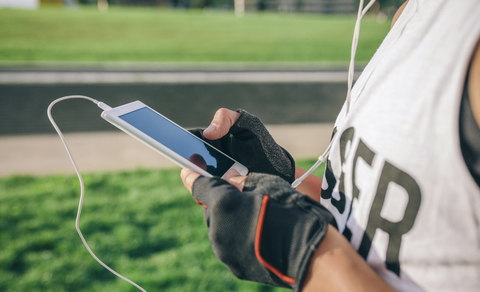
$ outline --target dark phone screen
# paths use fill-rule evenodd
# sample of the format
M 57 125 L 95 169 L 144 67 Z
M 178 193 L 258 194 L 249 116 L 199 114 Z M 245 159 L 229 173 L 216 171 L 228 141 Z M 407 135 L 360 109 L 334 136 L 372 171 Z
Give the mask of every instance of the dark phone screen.
M 145 107 L 123 115 L 118 116 L 123 120 L 147 135 L 191 162 L 215 176 L 222 176 L 235 162 L 217 150 L 170 121 L 149 108 Z

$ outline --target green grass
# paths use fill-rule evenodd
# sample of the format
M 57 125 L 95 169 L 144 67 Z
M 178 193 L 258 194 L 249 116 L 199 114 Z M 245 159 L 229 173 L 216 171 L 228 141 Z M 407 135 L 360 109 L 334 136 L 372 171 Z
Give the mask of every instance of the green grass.
M 105 263 L 150 291 L 288 291 L 237 279 L 214 257 L 207 235 L 207 229 L 203 220 L 203 208 L 197 205 L 181 183 L 178 169 L 165 170 L 142 170 L 84 175 L 86 194 L 80 225 L 83 232 L 92 249 Z M 115 277 L 102 267 L 88 254 L 75 230 L 74 225 L 79 196 L 79 184 L 76 176 L 47 176 L 43 177 L 13 176 L 0 179 L 0 291 L 56 291 L 137 291 L 133 286 Z M 308 168 L 315 161 L 299 161 L 298 166 Z M 322 171 L 318 170 L 316 175 L 322 175 Z
M 350 49 L 355 16 L 336 16 L 262 13 L 248 14 L 242 18 L 236 18 L 232 12 L 211 12 L 199 10 L 179 10 L 114 7 L 106 13 L 101 13 L 92 8 L 84 8 L 73 10 L 45 8 L 34 11 L 0 9 L 0 62 L 13 61 L 131 61 L 167 62 L 245 62 L 284 61 L 310 62 L 325 61 L 348 61 L 350 57 Z M 373 18 L 366 17 L 362 22 L 362 31 L 357 54 L 357 61 L 368 61 L 389 30 L 389 23 L 378 24 Z

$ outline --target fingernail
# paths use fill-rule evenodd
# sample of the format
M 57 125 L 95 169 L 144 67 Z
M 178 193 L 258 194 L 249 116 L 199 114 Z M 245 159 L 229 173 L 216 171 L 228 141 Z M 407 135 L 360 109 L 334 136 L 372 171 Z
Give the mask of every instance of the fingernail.
M 205 132 L 209 133 L 213 133 L 216 132 L 216 131 L 218 127 L 216 125 L 212 124 L 211 124 L 204 130 L 204 134 Z

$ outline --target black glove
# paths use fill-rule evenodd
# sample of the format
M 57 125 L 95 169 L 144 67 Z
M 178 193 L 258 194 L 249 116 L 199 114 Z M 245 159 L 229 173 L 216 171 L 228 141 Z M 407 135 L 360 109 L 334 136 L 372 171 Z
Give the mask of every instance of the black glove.
M 231 127 L 227 135 L 217 140 L 209 140 L 204 137 L 201 129 L 190 130 L 190 132 L 244 165 L 252 172 L 267 173 L 279 176 L 291 183 L 295 180 L 295 164 L 294 160 L 288 152 L 276 143 L 260 120 L 260 119 L 243 110 L 238 109 L 240 116 L 236 123 Z
M 223 262 L 232 273 L 238 278 L 287 288 L 292 288 L 296 291 L 300 291 L 308 271 L 311 259 L 315 251 L 325 234 L 329 222 L 336 226 L 332 215 L 320 204 L 292 188 L 289 183 L 279 177 L 266 174 L 250 173 L 246 179 L 243 193 L 223 179 L 200 177 L 193 184 L 193 196 L 197 202 L 205 207 L 205 221 L 209 229 L 208 233 L 213 250 L 219 260 Z

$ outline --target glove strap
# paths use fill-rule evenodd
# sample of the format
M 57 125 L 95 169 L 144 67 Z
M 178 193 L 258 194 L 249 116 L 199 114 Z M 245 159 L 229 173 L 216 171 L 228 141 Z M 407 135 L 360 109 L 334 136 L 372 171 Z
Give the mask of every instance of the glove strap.
M 265 260 L 262 256 L 260 252 L 261 242 L 261 238 L 263 227 L 264 220 L 269 199 L 269 195 L 263 195 L 262 203 L 256 230 L 255 243 L 255 254 L 258 260 L 262 265 L 281 279 L 287 283 L 291 284 L 295 284 L 296 280 L 286 275 L 281 272 L 276 268 Z

